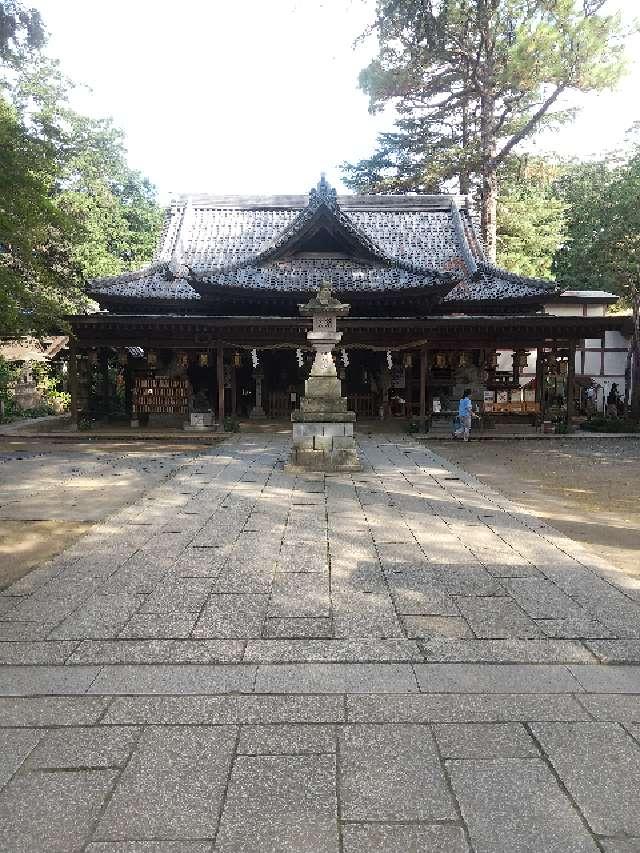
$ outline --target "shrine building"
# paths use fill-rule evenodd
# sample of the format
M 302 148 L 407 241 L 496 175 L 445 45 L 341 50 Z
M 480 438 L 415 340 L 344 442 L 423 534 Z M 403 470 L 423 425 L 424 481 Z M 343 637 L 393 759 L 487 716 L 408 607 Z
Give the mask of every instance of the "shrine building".
M 72 329 L 69 364 L 73 419 L 125 419 L 133 424 L 180 427 L 193 410 L 211 409 L 218 424 L 230 417 L 289 419 L 298 402 L 311 364 L 306 335 L 311 321 L 298 310 L 327 282 L 336 298 L 350 306 L 349 315 L 337 321 L 343 339 L 335 356 L 344 395 L 360 420 L 397 417 L 417 420 L 422 429 L 448 418 L 464 388 L 471 388 L 475 404 L 495 422 L 522 420 L 537 422 L 563 413 L 570 419 L 580 412 L 587 384 L 606 390 L 613 381 L 624 391 L 628 318 L 605 315 L 612 294 L 558 290 L 556 283 L 513 274 L 486 261 L 467 199 L 452 195 L 338 195 L 323 177 L 308 196 L 193 196 L 178 198 L 169 208 L 153 262 L 142 270 L 92 281 L 89 292 L 101 310 L 70 318 Z

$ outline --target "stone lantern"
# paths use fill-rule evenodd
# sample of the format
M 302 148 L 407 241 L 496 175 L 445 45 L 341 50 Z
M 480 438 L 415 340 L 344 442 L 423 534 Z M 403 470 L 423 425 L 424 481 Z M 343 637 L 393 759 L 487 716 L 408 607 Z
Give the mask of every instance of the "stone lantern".
M 300 403 L 300 410 L 292 412 L 293 438 L 292 465 L 315 471 L 351 471 L 360 470 L 354 435 L 355 413 L 347 410 L 347 399 L 341 395 L 341 383 L 338 378 L 331 351 L 341 342 L 342 334 L 336 330 L 336 318 L 347 316 L 350 307 L 332 297 L 330 286 L 327 282 L 323 282 L 316 296 L 307 304 L 299 306 L 301 314 L 312 317 L 313 329 L 306 336 L 315 353 L 314 361 L 308 378 L 305 383 L 305 393 Z

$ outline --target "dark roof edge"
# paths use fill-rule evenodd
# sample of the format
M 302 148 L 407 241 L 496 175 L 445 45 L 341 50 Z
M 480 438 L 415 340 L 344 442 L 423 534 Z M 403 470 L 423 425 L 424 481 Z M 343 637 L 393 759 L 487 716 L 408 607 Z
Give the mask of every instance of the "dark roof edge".
M 404 195 L 338 195 L 337 200 L 339 207 L 352 208 L 401 210 L 424 209 L 436 209 L 449 210 L 453 200 L 459 207 L 467 207 L 468 201 L 465 196 L 447 194 L 439 195 Z M 241 195 L 181 194 L 171 201 L 167 209 L 171 210 L 182 206 L 189 202 L 195 207 L 217 207 L 267 209 L 275 208 L 304 209 L 309 203 L 309 195 L 288 195 L 266 196 Z
M 526 285 L 532 288 L 537 288 L 542 292 L 559 292 L 559 287 L 557 283 L 550 280 L 531 277 L 509 272 L 493 264 L 485 262 L 479 262 L 477 265 L 477 271 L 491 277 L 500 278 L 515 283 Z

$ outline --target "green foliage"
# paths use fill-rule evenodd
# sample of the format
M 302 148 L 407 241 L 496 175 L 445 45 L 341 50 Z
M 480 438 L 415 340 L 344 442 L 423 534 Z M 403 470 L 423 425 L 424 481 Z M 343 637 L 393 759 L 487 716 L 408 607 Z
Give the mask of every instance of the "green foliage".
M 565 237 L 565 217 L 568 203 L 559 197 L 555 183 L 562 170 L 561 166 L 547 162 L 539 158 L 511 157 L 500 172 L 500 195 L 498 200 L 497 249 L 497 259 L 500 266 L 518 274 L 549 279 L 552 273 L 553 260 Z
M 592 432 L 613 433 L 640 433 L 640 421 L 629 418 L 615 418 L 599 416 L 593 417 L 582 423 L 579 427 L 583 430 Z
M 624 69 L 624 33 L 619 16 L 600 14 L 605 0 L 444 0 L 426 3 L 422 0 L 378 0 L 371 30 L 378 37 L 378 55 L 360 74 L 360 86 L 370 96 L 370 109 L 375 112 L 391 102 L 400 115 L 395 132 L 382 135 L 375 155 L 356 164 L 344 164 L 345 183 L 358 192 L 387 192 L 391 189 L 423 191 L 455 178 L 464 194 L 475 185 L 481 188 L 482 234 L 490 256 L 494 257 L 497 171 L 520 143 L 545 126 L 565 122 L 569 114 L 560 105 L 563 94 L 572 91 L 599 91 L 615 85 Z
M 224 430 L 225 432 L 238 433 L 240 432 L 240 424 L 238 420 L 233 417 L 225 417 L 223 424 Z
M 57 63 L 38 55 L 27 57 L 15 68 L 0 76 L 0 335 L 13 336 L 29 332 L 42 333 L 63 328 L 63 315 L 80 311 L 89 305 L 84 289 L 88 279 L 135 269 L 151 258 L 162 218 L 152 185 L 140 174 L 127 166 L 122 133 L 108 120 L 93 119 L 76 113 L 68 103 L 73 84 L 63 76 Z
M 16 64 L 32 53 L 42 48 L 46 40 L 46 35 L 41 17 L 38 11 L 34 9 L 28 9 L 21 3 L 16 0 L 0 0 L 0 62 L 8 64 Z

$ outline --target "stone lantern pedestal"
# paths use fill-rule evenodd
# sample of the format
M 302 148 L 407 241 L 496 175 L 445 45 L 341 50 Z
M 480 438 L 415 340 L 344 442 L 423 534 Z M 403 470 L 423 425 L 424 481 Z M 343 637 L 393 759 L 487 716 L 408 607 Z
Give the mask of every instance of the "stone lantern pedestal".
M 315 356 L 309 377 L 305 383 L 305 394 L 301 400 L 300 410 L 292 412 L 293 432 L 293 448 L 290 464 L 310 471 L 329 472 L 360 470 L 354 434 L 355 413 L 347 410 L 347 399 L 341 395 L 341 383 L 338 377 L 331 352 L 341 340 L 343 334 L 336 331 L 336 317 L 347 315 L 350 307 L 333 298 L 328 283 L 323 283 L 316 297 L 307 304 L 299 306 L 301 313 L 313 318 L 313 330 L 307 333 L 307 339 L 315 351 Z

